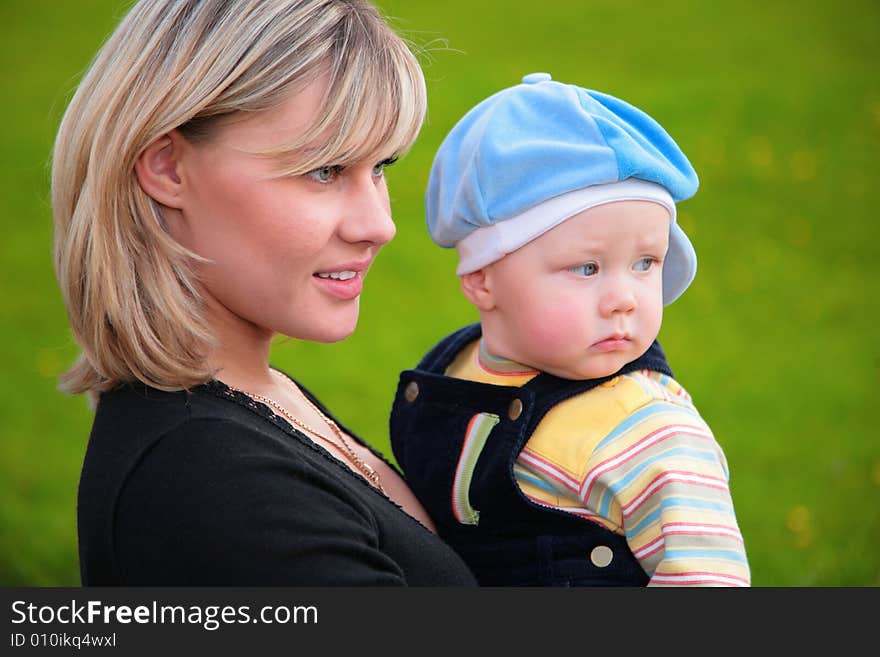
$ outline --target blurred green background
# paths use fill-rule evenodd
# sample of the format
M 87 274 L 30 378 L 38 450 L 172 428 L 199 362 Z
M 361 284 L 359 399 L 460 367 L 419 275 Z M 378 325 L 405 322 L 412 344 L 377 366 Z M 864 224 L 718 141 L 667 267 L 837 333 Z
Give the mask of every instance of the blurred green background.
M 660 337 L 678 378 L 689 390 L 729 457 L 732 490 L 756 586 L 880 586 L 880 448 L 875 420 L 880 362 L 878 330 L 877 224 L 874 207 L 880 151 L 880 4 L 873 0 L 839 2 L 751 0 L 745 2 L 560 0 L 554 2 L 382 0 L 378 3 L 404 34 L 429 48 L 423 59 L 430 97 L 428 121 L 412 153 L 388 172 L 398 233 L 374 266 L 362 302 L 362 320 L 353 338 L 333 346 L 279 340 L 272 360 L 295 374 L 368 441 L 387 451 L 387 414 L 399 371 L 413 365 L 430 344 L 477 316 L 458 292 L 454 254 L 433 246 L 423 226 L 422 197 L 433 152 L 454 122 L 478 100 L 535 70 L 623 97 L 658 118 L 686 151 L 702 179 L 698 195 L 680 206 L 680 218 L 701 259 L 698 276 L 688 292 L 668 310 Z M 93 54 L 128 4 L 119 0 L 2 0 L 0 11 L 2 173 L 0 195 L 3 236 L 0 242 L 0 342 L 4 349 L 0 394 L 0 585 L 78 585 L 75 506 L 77 479 L 92 417 L 85 400 L 56 392 L 56 377 L 76 356 L 51 266 L 48 163 L 54 132 L 70 94 Z

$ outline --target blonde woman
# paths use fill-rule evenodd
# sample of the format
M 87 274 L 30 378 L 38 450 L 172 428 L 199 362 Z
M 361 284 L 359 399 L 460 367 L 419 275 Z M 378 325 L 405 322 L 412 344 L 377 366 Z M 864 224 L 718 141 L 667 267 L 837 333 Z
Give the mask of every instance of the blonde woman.
M 394 468 L 336 420 L 310 393 L 268 363 L 271 338 L 277 334 L 321 342 L 340 341 L 356 328 L 359 296 L 372 260 L 395 233 L 383 170 L 414 141 L 426 110 L 424 82 L 416 59 L 366 0 L 141 0 L 132 7 L 97 55 L 67 109 L 55 144 L 52 175 L 56 272 L 81 356 L 61 381 L 65 391 L 91 395 L 97 410 L 79 484 L 78 523 L 82 582 L 86 585 L 473 585 L 473 577 L 456 555 L 434 535 L 431 521 Z

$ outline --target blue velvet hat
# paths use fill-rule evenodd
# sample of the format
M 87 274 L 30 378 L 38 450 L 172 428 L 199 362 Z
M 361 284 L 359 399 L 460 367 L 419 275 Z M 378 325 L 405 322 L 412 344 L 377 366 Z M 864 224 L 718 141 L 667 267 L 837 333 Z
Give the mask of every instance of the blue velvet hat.
M 696 255 L 690 241 L 677 224 L 675 204 L 696 194 L 698 177 L 682 151 L 662 127 L 643 111 L 607 94 L 553 81 L 546 72 L 524 76 L 522 83 L 496 93 L 469 111 L 453 128 L 439 148 L 432 166 L 426 196 L 426 215 L 429 234 L 440 246 L 457 248 L 459 255 L 458 275 L 485 267 L 585 209 L 617 200 L 649 200 L 666 206 L 671 216 L 669 246 L 663 269 L 663 304 L 669 304 L 684 292 L 696 274 Z

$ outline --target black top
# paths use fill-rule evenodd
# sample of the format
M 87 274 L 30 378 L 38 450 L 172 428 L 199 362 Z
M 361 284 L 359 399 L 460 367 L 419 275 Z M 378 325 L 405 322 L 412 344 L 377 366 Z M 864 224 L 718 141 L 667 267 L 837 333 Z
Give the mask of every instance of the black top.
M 353 586 L 390 585 L 441 586 L 474 585 L 473 575 L 449 547 L 378 490 L 265 406 L 215 380 L 186 392 L 169 393 L 133 383 L 101 395 L 82 470 L 78 501 L 78 532 L 82 583 L 87 586 L 138 585 L 196 586 L 201 585 Z

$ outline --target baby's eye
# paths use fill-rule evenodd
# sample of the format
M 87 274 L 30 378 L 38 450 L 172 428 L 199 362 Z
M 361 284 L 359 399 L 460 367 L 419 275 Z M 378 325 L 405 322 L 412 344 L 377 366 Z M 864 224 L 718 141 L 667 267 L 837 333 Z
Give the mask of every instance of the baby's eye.
M 372 175 L 375 177 L 380 177 L 384 176 L 384 172 L 386 168 L 394 164 L 398 160 L 398 156 L 392 156 L 375 165 L 372 170 Z
M 569 268 L 569 271 L 579 276 L 585 276 L 583 277 L 591 276 L 597 273 L 599 267 L 594 263 L 586 263 Z
M 304 174 L 316 182 L 323 184 L 328 184 L 334 181 L 341 172 L 342 171 L 342 167 L 338 165 L 326 165 L 313 170 Z
M 657 262 L 655 258 L 651 257 L 644 257 L 639 260 L 635 263 L 634 268 L 637 271 L 647 271 Z

